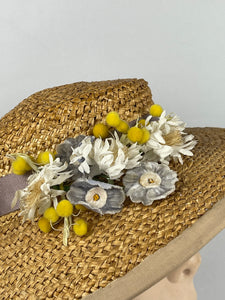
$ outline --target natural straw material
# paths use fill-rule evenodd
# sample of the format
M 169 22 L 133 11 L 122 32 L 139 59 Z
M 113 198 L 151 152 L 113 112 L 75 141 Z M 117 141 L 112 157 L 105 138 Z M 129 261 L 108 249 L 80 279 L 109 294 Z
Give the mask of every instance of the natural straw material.
M 121 299 L 126 300 L 130 300 L 147 290 L 167 276 L 173 271 L 180 267 L 185 263 L 222 230 L 225 228 L 225 197 L 219 201 L 206 213 L 200 218 L 190 227 L 183 232 L 176 238 L 171 241 L 167 246 L 162 248 L 146 258 L 139 265 L 134 268 L 124 276 L 117 279 L 109 284 L 104 288 L 99 289 L 95 292 L 85 297 L 84 300 L 116 300 Z M 152 298 L 149 300 L 157 300 L 159 299 Z M 183 284 L 187 284 L 186 280 Z M 176 283 L 173 287 L 177 287 Z M 172 300 L 169 295 L 169 300 Z
M 177 171 L 179 180 L 176 184 L 176 191 L 164 200 L 156 201 L 150 206 L 144 206 L 140 204 L 128 203 L 119 214 L 101 216 L 92 212 L 85 212 L 84 217 L 92 224 L 91 235 L 81 238 L 71 234 L 68 247 L 62 246 L 62 233 L 54 231 L 46 235 L 39 231 L 37 226 L 27 222 L 22 225 L 17 213 L 12 213 L 1 218 L 0 230 L 2 234 L 0 244 L 1 257 L 0 266 L 0 294 L 5 295 L 7 299 L 78 299 L 93 292 L 125 274 L 136 266 L 148 256 L 166 245 L 194 223 L 225 195 L 225 129 L 211 128 L 194 128 L 186 130 L 194 135 L 198 142 L 194 150 L 194 157 L 184 157 L 184 164 L 171 164 L 171 168 Z
M 93 127 L 96 122 L 101 122 L 110 111 L 117 111 L 126 121 L 130 121 L 139 117 L 147 112 L 152 102 L 151 92 L 146 81 L 142 79 L 120 79 L 120 80 L 93 82 L 80 82 L 43 90 L 30 96 L 22 102 L 0 120 L 0 177 L 10 173 L 10 161 L 4 155 L 17 152 L 28 153 L 36 156 L 40 151 L 55 150 L 56 145 L 62 142 L 69 137 L 74 137 L 80 134 L 90 134 Z
M 82 213 L 82 217 L 86 218 L 91 227 L 90 234 L 81 238 L 71 233 L 68 247 L 62 246 L 62 232 L 53 231 L 47 234 L 40 232 L 37 225 L 27 221 L 23 225 L 17 212 L 11 213 L 0 218 L 0 230 L 1 234 L 0 245 L 0 294 L 6 299 L 77 299 L 92 293 L 124 275 L 151 254 L 164 247 L 171 241 L 192 225 L 225 195 L 225 129 L 213 128 L 193 128 L 186 131 L 194 135 L 198 142 L 193 151 L 194 157 L 185 157 L 183 165 L 171 163 L 171 168 L 177 171 L 179 180 L 176 184 L 176 191 L 164 200 L 156 201 L 150 206 L 128 202 L 119 214 L 102 216 L 90 211 Z M 128 121 L 132 120 L 146 113 L 152 103 L 150 90 L 144 80 L 129 79 L 113 81 L 86 83 L 82 82 L 45 90 L 35 94 L 21 102 L 17 107 L 0 120 L 0 137 L 1 141 L 0 150 L 0 177 L 10 173 L 10 164 L 4 155 L 16 152 L 29 153 L 35 155 L 44 150 L 54 150 L 56 146 L 68 137 L 73 137 L 83 133 L 90 134 L 95 122 L 103 120 L 108 112 L 112 110 L 118 111 L 122 118 Z

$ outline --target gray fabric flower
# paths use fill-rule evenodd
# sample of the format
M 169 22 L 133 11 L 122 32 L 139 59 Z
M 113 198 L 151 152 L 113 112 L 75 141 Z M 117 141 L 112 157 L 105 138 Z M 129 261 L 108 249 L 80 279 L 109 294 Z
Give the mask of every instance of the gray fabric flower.
M 78 169 L 79 163 L 75 164 L 70 164 L 70 159 L 73 149 L 71 148 L 75 148 L 79 146 L 84 138 L 85 138 L 85 135 L 80 135 L 75 138 L 70 138 L 66 139 L 63 143 L 59 144 L 56 148 L 57 153 L 56 157 L 59 157 L 61 162 L 65 163 L 66 161 L 68 164 L 68 169 L 67 167 L 66 171 L 71 171 L 73 175 L 71 179 L 74 180 L 75 180 L 79 177 L 83 175 L 82 174 Z
M 175 182 L 178 181 L 176 172 L 172 170 L 166 165 L 153 162 L 145 162 L 140 166 L 126 172 L 126 174 L 123 178 L 123 184 L 125 188 L 126 195 L 129 196 L 132 202 L 139 203 L 141 202 L 145 205 L 151 205 L 153 201 L 165 198 L 175 190 Z
M 56 147 L 57 155 L 63 163 L 66 161 L 69 165 L 70 161 L 70 157 L 72 153 L 72 148 L 75 148 L 79 146 L 84 138 L 85 138 L 85 135 L 80 135 L 75 138 L 70 138 L 66 139 L 63 143 L 60 144 Z
M 99 181 L 89 180 L 85 178 L 81 179 L 81 178 L 75 181 L 71 186 L 69 192 L 67 193 L 67 197 L 71 203 L 75 205 L 80 204 L 102 215 L 105 214 L 111 214 L 118 213 L 121 209 L 123 203 L 125 199 L 125 194 L 122 187 L 105 183 Z

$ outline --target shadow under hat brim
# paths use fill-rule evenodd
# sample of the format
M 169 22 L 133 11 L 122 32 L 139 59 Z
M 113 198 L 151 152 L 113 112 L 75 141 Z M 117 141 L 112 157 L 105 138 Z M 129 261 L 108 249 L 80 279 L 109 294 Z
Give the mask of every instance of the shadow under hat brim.
M 225 129 L 215 128 L 191 128 L 186 131 L 193 134 L 198 142 L 194 150 L 193 157 L 185 157 L 183 165 L 171 163 L 171 168 L 177 172 L 179 180 L 176 184 L 176 191 L 165 199 L 156 201 L 150 206 L 143 206 L 142 204 L 128 203 L 119 214 L 101 216 L 92 212 L 84 212 L 82 217 L 86 218 L 90 226 L 90 235 L 81 238 L 71 234 L 68 247 L 62 246 L 62 233 L 54 231 L 48 234 L 41 233 L 37 226 L 29 222 L 22 224 L 17 212 L 11 213 L 2 217 L 0 228 L 2 235 L 0 243 L 1 258 L 0 265 L 1 275 L 0 282 L 0 292 L 4 292 L 9 298 L 34 296 L 38 299 L 66 298 L 77 299 L 92 294 L 95 299 L 118 299 L 119 292 L 119 299 L 131 299 L 151 286 L 189 258 L 202 247 L 225 226 L 224 218 L 225 174 Z M 109 298 L 112 291 L 117 293 L 117 298 Z

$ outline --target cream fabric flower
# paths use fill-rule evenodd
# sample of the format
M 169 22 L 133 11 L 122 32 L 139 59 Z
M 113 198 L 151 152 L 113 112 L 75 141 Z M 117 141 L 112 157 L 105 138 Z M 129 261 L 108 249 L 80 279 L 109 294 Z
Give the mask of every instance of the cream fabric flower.
M 32 220 L 38 215 L 42 215 L 46 209 L 50 207 L 53 203 L 56 208 L 57 202 L 57 196 L 61 195 L 65 195 L 65 191 L 61 190 L 56 190 L 51 188 L 52 186 L 60 184 L 72 176 L 70 172 L 64 172 L 67 168 L 67 163 L 62 164 L 59 158 L 53 161 L 52 156 L 50 159 L 50 163 L 40 168 L 38 172 L 33 174 L 28 177 L 28 184 L 26 188 L 22 190 L 18 190 L 15 194 L 14 198 L 12 202 L 12 208 L 20 200 L 20 207 L 21 211 L 19 215 L 23 216 L 23 221 L 28 219 Z
M 82 173 L 91 174 L 97 174 L 103 173 L 107 175 L 111 179 L 117 179 L 121 177 L 125 169 L 130 169 L 138 166 L 139 162 L 142 158 L 140 151 L 140 147 L 138 145 L 134 144 L 128 147 L 121 142 L 116 132 L 114 132 L 115 138 L 109 138 L 102 140 L 101 138 L 93 139 L 93 137 L 88 137 L 83 140 L 80 146 L 74 149 L 71 158 L 71 163 L 74 163 L 80 160 L 80 164 L 78 168 Z M 92 173 L 92 168 L 94 170 Z
M 152 151 L 159 157 L 159 161 L 167 164 L 172 157 L 175 160 L 179 160 L 179 162 L 183 164 L 182 155 L 192 156 L 193 154 L 191 151 L 197 143 L 194 139 L 194 135 L 186 135 L 183 131 L 186 125 L 183 121 L 180 120 L 178 116 L 174 115 L 166 115 L 166 111 L 163 111 L 160 117 L 156 120 L 152 121 L 152 116 L 147 117 L 145 123 L 145 128 L 150 131 L 151 136 L 148 142 L 144 144 L 142 148 L 143 152 L 147 154 L 148 151 Z

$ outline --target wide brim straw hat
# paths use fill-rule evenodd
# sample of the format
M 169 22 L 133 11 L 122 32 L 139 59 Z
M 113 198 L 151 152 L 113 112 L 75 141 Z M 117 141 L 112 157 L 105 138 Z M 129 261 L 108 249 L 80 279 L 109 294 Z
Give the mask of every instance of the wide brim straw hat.
M 178 180 L 175 192 L 161 200 L 155 201 L 149 206 L 131 202 L 126 203 L 121 212 L 111 215 L 101 215 L 88 210 L 82 214 L 91 225 L 90 234 L 81 237 L 71 234 L 67 247 L 62 244 L 62 231 L 55 231 L 45 234 L 39 230 L 37 226 L 28 221 L 23 223 L 18 215 L 19 211 L 10 211 L 10 206 L 15 190 L 24 186 L 24 176 L 11 175 L 11 164 L 6 155 L 13 153 L 28 153 L 35 156 L 42 151 L 54 151 L 59 144 L 69 137 L 75 137 L 81 134 L 90 135 L 94 124 L 102 121 L 110 111 L 116 111 L 128 121 L 132 121 L 149 112 L 149 107 L 153 104 L 151 92 L 146 81 L 142 79 L 120 79 L 111 81 L 74 83 L 44 90 L 34 94 L 23 101 L 0 120 L 0 204 L 5 207 L 0 218 L 0 294 L 2 299 L 79 299 L 85 297 L 92 299 L 132 299 L 153 285 L 197 252 L 225 226 L 225 128 L 187 128 L 186 132 L 193 134 L 197 142 L 192 156 L 184 158 L 184 164 L 170 163 L 170 167 L 177 172 Z

